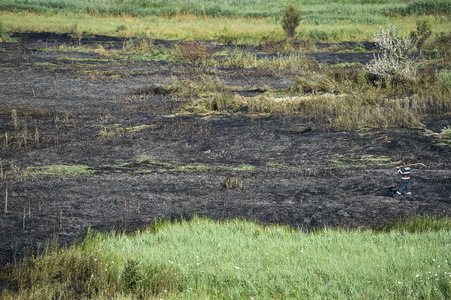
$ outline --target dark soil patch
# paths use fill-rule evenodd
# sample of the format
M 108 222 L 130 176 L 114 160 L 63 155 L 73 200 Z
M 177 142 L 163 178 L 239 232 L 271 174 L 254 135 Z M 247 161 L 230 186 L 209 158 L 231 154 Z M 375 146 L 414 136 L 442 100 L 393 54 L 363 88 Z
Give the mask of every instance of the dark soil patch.
M 67 43 L 68 36 L 56 35 L 22 34 L 23 41 L 18 65 L 17 44 L 1 44 L 0 61 L 0 154 L 3 171 L 15 173 L 16 177 L 0 181 L 0 259 L 3 264 L 25 249 L 33 250 L 47 239 L 56 235 L 61 243 L 71 243 L 84 237 L 89 226 L 94 230 L 132 229 L 151 223 L 155 218 L 170 219 L 189 218 L 196 214 L 216 219 L 237 218 L 256 220 L 265 224 L 278 223 L 305 230 L 329 226 L 375 226 L 403 216 L 428 214 L 441 216 L 451 214 L 451 152 L 449 146 L 437 146 L 433 136 L 426 136 L 423 131 L 400 128 L 362 133 L 350 132 L 328 132 L 314 124 L 305 123 L 301 117 L 256 118 L 211 116 L 173 116 L 180 102 L 172 98 L 169 90 L 156 87 L 170 84 L 173 76 L 183 77 L 191 75 L 180 71 L 182 66 L 172 63 L 135 61 L 72 61 L 58 58 L 100 58 L 96 53 L 41 51 L 45 44 Z M 270 89 L 290 88 L 292 75 L 279 71 L 275 77 L 262 71 L 237 68 L 217 68 L 213 73 L 229 86 L 244 88 L 238 92 L 251 95 Z M 413 168 L 412 180 L 413 198 L 394 199 L 392 195 L 399 182 L 393 166 L 403 158 L 413 163 L 424 163 Z M 367 61 L 366 54 L 350 53 L 343 54 L 315 53 L 318 62 Z M 63 170 L 58 173 L 46 173 L 38 168 L 50 165 L 87 166 L 85 173 Z M 449 117 L 429 117 L 424 123 L 436 132 L 451 121 Z M 224 184 L 227 174 L 243 177 L 243 188 L 227 189 Z M 92 37 L 89 43 L 120 46 L 121 39 Z M 8 195 L 7 213 L 2 209 L 7 189 Z M 12 108 L 17 112 L 17 129 L 12 116 Z M 4 143 L 4 132 L 9 133 L 8 148 Z

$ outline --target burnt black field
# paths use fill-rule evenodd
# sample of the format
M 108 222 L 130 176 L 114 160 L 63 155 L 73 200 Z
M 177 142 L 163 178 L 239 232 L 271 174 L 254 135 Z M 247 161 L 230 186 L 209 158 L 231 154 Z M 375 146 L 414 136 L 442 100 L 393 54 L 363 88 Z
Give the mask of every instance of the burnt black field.
M 89 226 L 95 231 L 132 230 L 150 224 L 156 219 L 171 220 L 188 219 L 196 214 L 218 220 L 234 218 L 246 219 L 266 224 L 277 223 L 304 230 L 328 227 L 377 227 L 399 217 L 422 215 L 446 216 L 451 213 L 451 147 L 441 145 L 424 129 L 437 133 L 451 123 L 451 116 L 431 116 L 423 120 L 426 129 L 394 128 L 383 130 L 336 132 L 306 121 L 300 116 L 249 117 L 238 113 L 216 115 L 176 114 L 183 100 L 164 92 L 142 93 L 147 87 L 169 85 L 175 77 L 182 79 L 190 76 L 183 64 L 151 61 L 105 60 L 98 53 L 60 50 L 61 45 L 81 45 L 109 48 L 121 48 L 124 39 L 97 37 L 78 39 L 66 35 L 38 34 L 15 34 L 21 43 L 0 43 L 0 156 L 4 173 L 10 176 L 0 181 L 0 258 L 2 266 L 16 255 L 42 247 L 47 239 L 57 237 L 59 242 L 68 244 L 84 238 Z M 262 90 L 290 88 L 293 75 L 283 71 L 217 67 L 205 69 L 205 76 L 217 77 L 228 86 L 241 87 L 240 94 L 254 95 Z M 412 198 L 392 198 L 400 180 L 393 166 L 404 158 L 416 166 L 412 167 Z M 356 62 L 365 63 L 374 56 L 370 53 L 329 53 L 326 48 L 318 52 L 305 54 L 319 63 Z M 83 172 L 63 171 L 57 174 L 34 171 L 50 165 L 83 166 Z M 226 175 L 242 179 L 242 187 L 226 188 Z M 9 132 L 8 147 L 4 143 L 4 132 Z M 17 113 L 16 127 L 11 114 L 13 108 Z M 27 141 L 20 140 L 26 126 Z M 167 47 L 171 41 L 154 41 Z M 7 213 L 3 208 L 7 190 Z

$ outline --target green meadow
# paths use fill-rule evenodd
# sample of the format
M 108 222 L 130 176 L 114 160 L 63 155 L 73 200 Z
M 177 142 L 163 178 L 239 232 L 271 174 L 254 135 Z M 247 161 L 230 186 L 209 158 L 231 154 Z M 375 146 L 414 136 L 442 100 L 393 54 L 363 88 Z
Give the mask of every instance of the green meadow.
M 225 0 L 211 1 L 203 0 L 193 1 L 189 0 L 149 1 L 127 0 L 82 0 L 78 1 L 72 0 L 53 1 L 49 0 L 5 0 L 0 3 L 0 18 L 8 31 L 45 31 L 66 32 L 74 34 L 99 34 L 174 39 L 210 39 L 249 44 L 283 37 L 283 32 L 279 24 L 281 12 L 289 2 L 299 6 L 303 15 L 300 27 L 296 32 L 297 36 L 312 39 L 316 41 L 371 40 L 374 30 L 390 23 L 402 29 L 403 33 L 407 33 L 414 29 L 416 21 L 426 19 L 431 22 L 436 33 L 446 31 L 449 26 L 449 16 L 451 8 L 449 1 L 443 0 L 428 1 L 424 0 L 409 1 L 397 0 L 393 1 L 381 0 L 368 1 L 358 0 L 339 1 L 333 0 L 287 1 L 283 2 L 270 0 L 231 1 Z
M 192 220 L 173 223 L 157 221 L 146 229 L 129 234 L 88 234 L 83 242 L 68 248 L 60 248 L 51 243 L 39 254 L 28 258 L 12 267 L 3 275 L 17 292 L 5 291 L 1 294 L 2 299 L 207 299 L 449 299 L 451 295 L 451 223 L 448 218 L 438 219 L 426 217 L 399 220 L 383 227 L 371 229 L 338 230 L 324 229 L 308 233 L 276 225 L 268 227 L 256 223 L 237 220 L 216 221 L 196 217 Z

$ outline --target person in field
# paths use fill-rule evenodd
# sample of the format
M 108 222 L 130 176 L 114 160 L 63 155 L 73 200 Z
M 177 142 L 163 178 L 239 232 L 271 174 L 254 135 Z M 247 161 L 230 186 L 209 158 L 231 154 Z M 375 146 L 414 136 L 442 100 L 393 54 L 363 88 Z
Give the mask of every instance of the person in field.
M 410 183 L 410 178 L 411 170 L 409 166 L 408 167 L 404 161 L 403 166 L 399 167 L 397 167 L 397 171 L 401 176 L 401 182 L 398 189 L 394 195 L 395 197 L 399 197 L 403 195 L 404 192 L 406 197 L 412 197 Z

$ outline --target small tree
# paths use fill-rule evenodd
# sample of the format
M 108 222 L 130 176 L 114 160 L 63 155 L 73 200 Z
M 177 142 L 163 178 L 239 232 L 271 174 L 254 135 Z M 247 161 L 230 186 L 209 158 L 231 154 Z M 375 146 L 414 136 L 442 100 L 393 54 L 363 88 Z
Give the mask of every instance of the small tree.
M 381 29 L 381 33 L 374 33 L 374 39 L 382 53 L 381 55 L 375 55 L 373 60 L 366 65 L 366 70 L 371 73 L 393 83 L 395 83 L 406 80 L 414 80 L 416 76 L 416 70 L 413 57 L 409 54 L 415 44 L 409 36 L 400 36 L 398 30 L 393 26 L 389 25 L 388 30 Z
M 281 20 L 282 28 L 285 32 L 287 36 L 292 38 L 297 27 L 298 27 L 301 20 L 301 13 L 300 9 L 296 6 L 289 4 L 285 9 L 282 14 Z
M 410 37 L 415 44 L 420 54 L 421 57 L 422 53 L 422 48 L 426 40 L 430 37 L 432 33 L 431 26 L 430 22 L 426 20 L 421 20 L 423 21 L 417 21 L 416 24 L 416 31 L 412 31 L 410 34 Z

